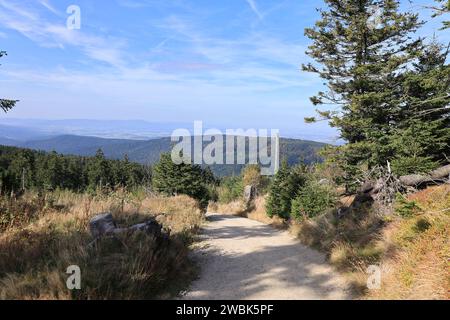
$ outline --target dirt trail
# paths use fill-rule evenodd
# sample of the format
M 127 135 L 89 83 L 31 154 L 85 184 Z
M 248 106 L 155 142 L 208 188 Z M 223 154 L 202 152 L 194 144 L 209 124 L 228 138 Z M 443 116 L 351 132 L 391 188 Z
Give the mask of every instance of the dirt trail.
M 194 282 L 184 299 L 237 299 L 241 300 L 260 299 L 287 300 L 300 299 L 349 299 L 346 283 L 325 261 L 324 256 L 318 252 L 302 245 L 287 232 L 277 230 L 264 224 L 244 218 L 217 214 L 208 214 L 208 223 L 204 228 L 201 236 L 202 240 L 199 244 L 194 254 L 201 267 L 199 279 Z

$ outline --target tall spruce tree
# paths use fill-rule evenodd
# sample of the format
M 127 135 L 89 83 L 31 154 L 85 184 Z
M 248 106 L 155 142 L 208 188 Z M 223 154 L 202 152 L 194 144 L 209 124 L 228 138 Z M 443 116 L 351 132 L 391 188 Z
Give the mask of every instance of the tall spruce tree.
M 347 183 L 353 180 L 362 164 L 372 167 L 376 165 L 385 165 L 386 161 L 394 157 L 395 150 L 389 139 L 398 125 L 401 109 L 408 107 L 403 99 L 403 88 L 404 74 L 422 51 L 422 39 L 412 39 L 410 35 L 422 25 L 415 13 L 399 13 L 399 2 L 394 0 L 324 0 L 329 8 L 321 11 L 321 18 L 313 28 L 307 28 L 304 34 L 314 41 L 307 52 L 318 64 L 308 64 L 303 66 L 303 70 L 316 73 L 327 82 L 328 91 L 319 93 L 310 100 L 316 105 L 330 104 L 339 106 L 339 111 L 318 111 L 323 119 L 329 120 L 331 125 L 340 129 L 341 137 L 349 143 L 341 149 L 339 155 L 343 162 Z M 316 118 L 308 118 L 307 121 L 316 121 Z
M 90 161 L 88 171 L 88 176 L 89 186 L 94 189 L 97 187 L 103 188 L 104 187 L 111 183 L 112 179 L 111 178 L 111 164 L 107 161 L 103 152 L 100 148 L 96 153 L 95 157 Z

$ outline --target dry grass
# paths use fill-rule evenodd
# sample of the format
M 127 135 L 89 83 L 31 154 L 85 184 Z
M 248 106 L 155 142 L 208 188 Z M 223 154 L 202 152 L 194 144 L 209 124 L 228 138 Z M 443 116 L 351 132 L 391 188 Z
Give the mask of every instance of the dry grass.
M 143 193 L 131 194 L 119 191 L 108 195 L 95 197 L 67 192 L 56 192 L 47 196 L 52 198 L 38 212 L 34 212 L 32 222 L 23 221 L 20 225 L 10 224 L 0 236 L 0 299 L 139 299 L 166 298 L 177 293 L 181 286 L 193 276 L 194 270 L 187 257 L 188 251 L 187 246 L 193 234 L 203 221 L 203 216 L 194 200 L 183 196 L 171 198 L 147 197 Z M 88 231 L 88 222 L 95 214 L 106 211 L 112 212 L 119 224 L 124 226 L 140 222 L 160 213 L 165 213 L 160 219 L 164 226 L 172 230 L 171 239 L 165 240 L 143 233 L 103 239 L 93 249 L 87 245 L 92 240 Z M 66 270 L 69 265 L 77 265 L 81 267 L 82 290 L 69 291 L 66 287 L 67 274 Z M 37 194 L 27 194 L 22 201 L 29 201 Z M 17 211 L 21 208 L 17 199 Z
M 406 218 L 394 215 L 387 217 L 383 217 L 374 209 L 367 205 L 351 210 L 344 218 L 338 219 L 333 212 L 328 213 L 314 219 L 292 224 L 289 229 L 304 243 L 327 253 L 330 262 L 342 272 L 346 273 L 352 282 L 355 293 L 364 299 L 449 299 L 450 286 L 449 267 L 449 261 L 450 210 L 445 210 L 450 207 L 450 186 L 446 185 L 427 189 L 409 196 L 408 200 L 417 202 L 422 211 L 410 217 Z M 368 276 L 365 271 L 369 265 L 379 265 L 382 272 L 382 285 L 380 290 L 368 290 L 366 284 Z
M 241 200 L 237 200 L 229 203 L 218 203 L 220 202 L 211 203 L 208 208 L 208 212 L 219 213 L 223 214 L 236 215 L 244 215 L 247 210 L 245 203 Z
M 450 185 L 434 187 L 421 191 L 409 197 L 409 200 L 417 201 L 423 212 L 407 219 L 402 219 L 394 222 L 385 230 L 383 240 L 396 249 L 382 261 L 383 269 L 387 271 L 382 278 L 382 290 L 375 290 L 368 293 L 367 297 L 374 299 L 450 299 L 450 276 L 449 272 L 450 246 L 450 209 Z

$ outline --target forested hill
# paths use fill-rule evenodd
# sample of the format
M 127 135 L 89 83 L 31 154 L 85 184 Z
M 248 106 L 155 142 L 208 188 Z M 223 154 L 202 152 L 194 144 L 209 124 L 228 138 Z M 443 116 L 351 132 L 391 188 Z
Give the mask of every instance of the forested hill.
M 0 138 L 0 144 L 50 152 L 55 151 L 59 153 L 67 155 L 94 156 L 99 148 L 101 148 L 107 159 L 123 159 L 126 154 L 130 161 L 145 164 L 155 164 L 159 159 L 161 154 L 171 150 L 172 143 L 169 137 L 148 140 L 106 139 L 102 138 L 70 135 L 63 135 L 54 137 L 44 138 L 39 140 L 17 141 L 10 139 L 4 140 Z M 289 164 L 296 164 L 301 160 L 308 164 L 320 161 L 320 157 L 316 153 L 327 144 L 317 142 L 293 139 L 282 139 L 280 147 L 281 155 L 281 159 L 287 159 Z M 239 174 L 243 166 L 239 165 L 216 165 L 211 167 L 215 174 L 219 176 L 223 176 L 235 174 Z
M 151 181 L 151 171 L 149 167 L 128 161 L 126 157 L 122 160 L 107 160 L 102 152 L 98 151 L 93 157 L 71 156 L 66 156 L 53 152 L 36 151 L 14 147 L 0 146 L 0 195 L 5 191 L 14 191 L 23 190 L 35 187 L 42 190 L 54 190 L 58 188 L 67 189 L 75 191 L 94 190 L 98 187 L 124 186 L 131 187 L 146 185 Z

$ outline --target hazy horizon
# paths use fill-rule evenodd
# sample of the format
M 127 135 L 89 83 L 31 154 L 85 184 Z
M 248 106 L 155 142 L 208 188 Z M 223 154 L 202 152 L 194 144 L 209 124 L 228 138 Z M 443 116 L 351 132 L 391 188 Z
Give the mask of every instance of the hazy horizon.
M 4 127 L 19 128 L 33 130 L 42 134 L 46 133 L 53 136 L 58 135 L 74 135 L 121 139 L 136 139 L 141 140 L 149 138 L 169 137 L 175 129 L 186 129 L 193 132 L 194 122 L 177 122 L 149 121 L 138 119 L 120 120 L 98 119 L 65 119 L 21 118 L 6 117 L 0 119 L 0 125 L 3 129 L 3 134 L 9 131 Z M 306 130 L 297 128 L 267 128 L 255 126 L 253 127 L 248 126 L 242 127 L 236 126 L 229 126 L 211 123 L 203 123 L 204 131 L 211 129 L 218 129 L 224 132 L 228 129 L 241 129 L 245 130 L 252 129 L 265 129 L 270 130 L 275 129 L 280 131 L 280 136 L 284 138 L 307 140 L 330 143 L 338 143 L 338 132 L 330 127 L 325 131 Z M 9 136 L 4 137 L 13 139 L 13 133 Z

